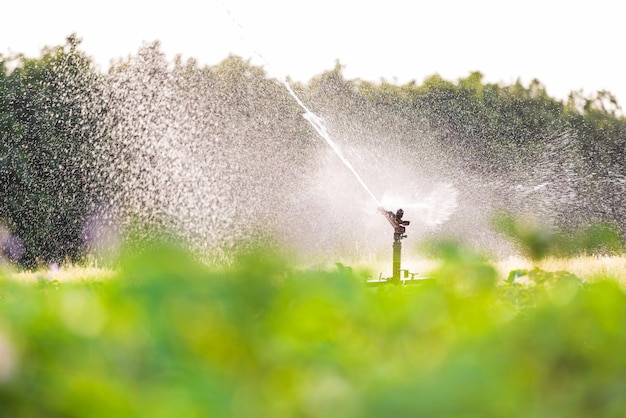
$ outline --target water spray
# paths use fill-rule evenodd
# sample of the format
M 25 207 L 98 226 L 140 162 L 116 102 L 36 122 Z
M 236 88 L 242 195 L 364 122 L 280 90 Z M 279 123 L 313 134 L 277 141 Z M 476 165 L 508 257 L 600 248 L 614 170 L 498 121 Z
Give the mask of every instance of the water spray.
M 392 278 L 377 283 L 387 283 L 400 284 L 408 280 L 401 280 L 401 247 L 402 249 L 401 239 L 408 237 L 405 234 L 406 228 L 410 223 L 410 221 L 402 219 L 404 213 L 403 209 L 398 209 L 396 213 L 388 211 L 383 208 L 381 203 L 364 181 L 343 153 L 337 144 L 331 137 L 322 120 L 313 112 L 309 109 L 296 93 L 285 77 L 274 77 L 281 83 L 296 102 L 304 111 L 303 116 L 315 130 L 326 142 L 354 176 L 362 187 L 372 198 L 376 204 L 380 213 L 384 215 L 394 229 L 392 272 Z M 265 57 L 253 48 L 250 48 L 255 55 L 262 60 L 271 71 L 271 65 Z M 243 34 L 243 28 L 234 17 L 228 8 L 223 4 L 228 14 Z M 408 270 L 404 270 L 406 276 L 408 277 Z
M 282 82 L 290 94 L 305 112 L 303 116 L 334 151 L 345 165 L 352 173 L 364 189 L 372 198 L 376 203 L 378 207 L 382 204 L 379 201 L 349 161 L 343 154 L 338 146 L 331 138 L 327 131 L 325 126 L 320 118 L 311 111 L 308 108 L 299 98 L 293 90 L 287 81 L 283 79 Z
M 299 106 L 304 110 L 303 116 L 315 130 L 326 142 L 355 177 L 364 190 L 369 194 L 376 203 L 377 207 L 381 206 L 380 202 L 355 169 L 350 162 L 343 154 L 338 145 L 333 141 L 321 119 L 309 109 L 295 92 L 287 80 L 283 77 L 274 76 L 286 89 Z M 249 49 L 262 61 L 271 72 L 272 67 L 269 61 L 259 52 L 248 45 Z M 232 21 L 238 26 L 240 31 L 243 33 L 244 29 L 223 2 L 222 4 Z M 246 43 L 242 36 L 242 42 Z

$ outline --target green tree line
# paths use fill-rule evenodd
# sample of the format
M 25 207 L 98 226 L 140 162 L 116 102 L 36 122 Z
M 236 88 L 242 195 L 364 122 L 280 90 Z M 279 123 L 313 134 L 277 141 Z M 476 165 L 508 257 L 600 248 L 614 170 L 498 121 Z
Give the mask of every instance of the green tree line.
M 117 62 L 105 74 L 96 68 L 89 56 L 80 49 L 80 40 L 72 34 L 64 45 L 45 49 L 37 59 L 23 56 L 0 57 L 0 219 L 5 229 L 3 250 L 24 265 L 80 260 L 85 254 L 89 233 L 85 229 L 90 216 L 102 206 L 111 203 L 124 179 L 138 175 L 127 162 L 140 157 L 145 171 L 157 155 L 152 151 L 130 153 L 132 138 L 171 131 L 184 132 L 184 138 L 210 138 L 224 145 L 214 158 L 229 162 L 221 169 L 249 180 L 255 193 L 279 194 L 295 176 L 308 176 L 307 160 L 319 143 L 296 104 L 282 86 L 248 61 L 232 55 L 215 66 L 199 66 L 195 61 L 169 60 L 159 50 L 158 43 L 142 47 L 136 56 Z M 519 82 L 509 85 L 485 82 L 479 71 L 452 82 L 437 75 L 403 85 L 345 79 L 340 65 L 294 88 L 317 114 L 323 115 L 331 131 L 355 131 L 354 142 L 365 141 L 381 147 L 389 137 L 395 138 L 405 152 L 412 154 L 414 163 L 426 166 L 452 159 L 467 175 L 458 182 L 487 177 L 541 180 L 536 171 L 555 184 L 570 176 L 577 181 L 566 184 L 572 202 L 559 208 L 557 222 L 566 227 L 602 220 L 626 231 L 626 121 L 615 98 L 606 90 L 589 97 L 574 91 L 565 102 L 549 96 L 540 81 L 534 80 L 527 86 Z M 238 187 L 221 188 L 215 180 L 217 191 L 228 196 L 228 201 L 236 205 L 252 197 Z M 154 117 L 163 100 L 179 117 L 166 119 Z M 524 207 L 516 196 L 501 195 L 502 208 Z M 278 153 L 284 162 L 268 168 L 266 159 Z M 442 150 L 438 160 L 423 151 L 426 146 Z M 254 174 L 260 171 L 272 177 L 271 185 Z M 297 174 L 289 170 L 294 161 L 304 169 Z M 429 143 L 416 140 L 427 131 Z M 111 164 L 123 167 L 112 175 Z M 114 145 L 125 136 L 124 147 Z M 193 123 L 184 118 L 193 114 Z M 271 214 L 270 204 L 263 211 Z
M 92 139 L 97 135 L 95 119 L 99 115 L 89 109 L 95 109 L 98 94 L 94 82 L 98 75 L 93 71 L 90 59 L 76 48 L 79 41 L 74 37 L 69 37 L 66 45 L 47 49 L 36 59 L 21 56 L 0 60 L 0 178 L 2 198 L 0 202 L 0 217 L 10 233 L 19 238 L 21 248 L 13 255 L 27 265 L 43 262 L 79 259 L 83 251 L 80 237 L 86 214 L 94 198 L 95 184 L 90 177 L 95 172 L 95 161 L 91 147 Z

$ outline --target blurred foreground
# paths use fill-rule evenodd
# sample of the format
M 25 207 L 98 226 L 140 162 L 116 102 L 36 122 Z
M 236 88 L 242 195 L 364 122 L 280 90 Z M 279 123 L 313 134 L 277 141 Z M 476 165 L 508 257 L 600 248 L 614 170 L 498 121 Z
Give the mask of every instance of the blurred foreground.
M 608 274 L 588 283 L 571 273 L 536 269 L 515 274 L 499 284 L 497 268 L 476 255 L 452 245 L 441 244 L 436 251 L 441 263 L 431 274 L 437 281 L 418 286 L 366 288 L 365 278 L 340 264 L 335 271 L 298 271 L 276 256 L 254 251 L 241 257 L 232 268 L 216 270 L 197 263 L 184 252 L 167 245 L 124 260 L 119 270 L 103 279 L 65 282 L 41 278 L 33 284 L 25 280 L 0 279 L 0 416 L 39 417 L 342 417 L 619 417 L 626 408 L 626 356 L 626 294 Z M 519 284 L 522 275 L 531 285 Z

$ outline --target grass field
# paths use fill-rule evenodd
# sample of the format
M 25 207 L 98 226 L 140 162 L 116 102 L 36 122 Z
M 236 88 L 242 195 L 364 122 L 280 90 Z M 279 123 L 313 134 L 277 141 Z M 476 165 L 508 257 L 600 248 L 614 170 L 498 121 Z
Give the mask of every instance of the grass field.
M 116 276 L 115 268 L 90 267 L 74 265 L 64 266 L 48 268 L 40 268 L 35 270 L 19 271 L 7 271 L 7 276 L 23 282 L 36 282 L 40 280 L 55 281 L 64 283 L 68 282 L 85 281 L 97 281 L 108 280 Z
M 566 258 L 555 258 L 551 257 L 535 262 L 530 260 L 517 257 L 500 260 L 495 264 L 501 277 L 507 277 L 512 270 L 523 269 L 531 270 L 536 267 L 542 270 L 552 272 L 565 271 L 569 272 L 586 281 L 594 281 L 606 279 L 612 279 L 616 280 L 623 285 L 626 285 L 626 256 L 581 256 Z
M 510 257 L 493 262 L 500 281 L 505 280 L 511 271 L 522 269 L 531 270 L 535 268 L 550 272 L 567 271 L 586 281 L 594 281 L 606 279 L 613 279 L 626 286 L 626 255 L 616 255 L 614 256 L 581 256 L 566 258 L 556 258 L 550 257 L 536 262 L 520 257 Z M 5 276 L 27 282 L 35 282 L 39 280 L 55 280 L 60 282 L 109 280 L 117 275 L 116 269 L 112 267 L 98 267 L 90 266 L 70 265 L 64 266 L 23 271 L 7 270 Z M 439 260 L 424 259 L 411 262 L 411 266 L 425 276 L 439 264 Z M 372 271 L 377 270 L 361 266 L 362 270 Z M 383 267 L 379 266 L 379 270 L 383 270 Z

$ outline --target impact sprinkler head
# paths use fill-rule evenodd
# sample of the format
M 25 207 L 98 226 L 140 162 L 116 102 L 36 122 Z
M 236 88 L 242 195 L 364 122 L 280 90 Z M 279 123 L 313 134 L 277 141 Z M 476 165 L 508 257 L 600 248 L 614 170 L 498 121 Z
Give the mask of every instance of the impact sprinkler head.
M 400 239 L 408 237 L 405 234 L 406 228 L 411 222 L 407 220 L 402 220 L 404 213 L 403 209 L 398 209 L 395 214 L 390 211 L 386 211 L 382 206 L 379 210 L 387 219 L 394 229 L 394 242 L 400 242 Z

